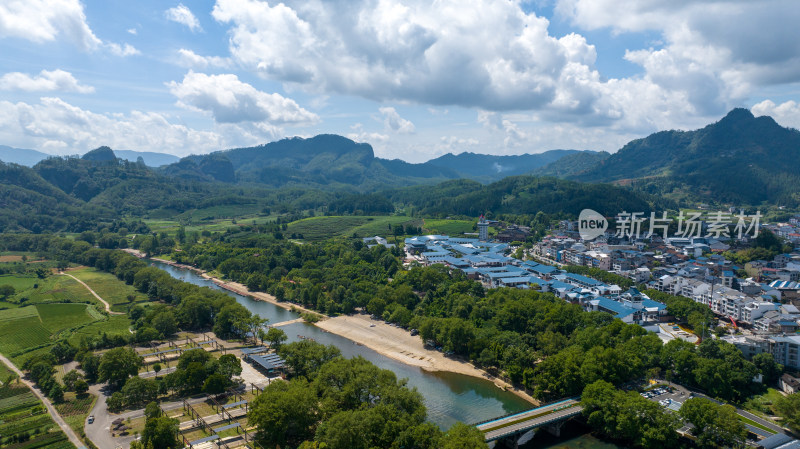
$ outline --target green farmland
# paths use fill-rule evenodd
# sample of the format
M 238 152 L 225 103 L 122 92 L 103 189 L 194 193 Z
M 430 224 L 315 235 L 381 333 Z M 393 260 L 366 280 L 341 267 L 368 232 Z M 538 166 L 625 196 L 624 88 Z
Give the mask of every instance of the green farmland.
M 75 447 L 53 421 L 44 406 L 32 392 L 24 385 L 16 381 L 0 387 L 0 447 L 7 449 L 39 448 L 44 449 L 74 449 Z M 7 371 L 6 367 L 0 363 L 3 372 Z
M 405 216 L 320 216 L 307 218 L 290 223 L 285 234 L 295 234 L 298 238 L 301 234 L 303 239 L 315 241 L 333 237 L 349 237 L 355 234 L 359 237 L 380 236 L 392 236 L 394 227 L 400 225 L 417 227 L 421 226 L 421 220 Z

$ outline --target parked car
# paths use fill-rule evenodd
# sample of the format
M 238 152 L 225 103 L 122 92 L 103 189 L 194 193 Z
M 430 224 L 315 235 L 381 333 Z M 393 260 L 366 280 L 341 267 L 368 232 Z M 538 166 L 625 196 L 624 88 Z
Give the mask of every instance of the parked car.
M 88 420 L 88 424 L 92 424 L 94 422 L 95 418 L 93 415 L 89 415 Z

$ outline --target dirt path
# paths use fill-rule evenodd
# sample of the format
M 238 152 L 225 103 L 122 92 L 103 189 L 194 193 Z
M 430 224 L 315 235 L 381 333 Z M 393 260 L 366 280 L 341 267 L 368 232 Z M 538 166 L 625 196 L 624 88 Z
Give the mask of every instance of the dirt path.
M 125 315 L 125 312 L 113 312 L 110 308 L 110 304 L 101 297 L 91 288 L 84 282 L 76 277 L 70 274 L 62 272 L 59 272 L 59 275 L 67 276 L 75 280 L 85 287 L 94 297 L 104 304 L 107 312 L 112 315 Z
M 22 372 L 8 359 L 0 354 L 0 360 L 13 371 L 17 374 L 22 382 L 31 389 L 31 390 L 43 403 L 47 409 L 51 417 L 66 435 L 72 444 L 73 444 L 79 449 L 86 449 L 86 447 L 74 432 L 57 412 L 48 398 L 31 382 L 25 379 Z

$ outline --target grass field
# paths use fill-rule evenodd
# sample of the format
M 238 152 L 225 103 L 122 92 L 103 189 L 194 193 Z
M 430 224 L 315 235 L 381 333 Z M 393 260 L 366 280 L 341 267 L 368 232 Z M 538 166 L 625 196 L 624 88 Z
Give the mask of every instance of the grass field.
M 223 232 L 229 228 L 242 224 L 262 224 L 276 220 L 275 216 L 258 215 L 259 210 L 252 210 L 245 208 L 248 206 L 216 206 L 218 207 L 187 212 L 176 217 L 178 219 L 148 219 L 142 220 L 155 232 L 164 232 L 174 236 L 183 222 L 185 232 L 200 232 L 204 231 L 215 232 Z M 217 218 L 219 217 L 237 217 L 235 218 Z
M 100 296 L 111 304 L 111 310 L 119 312 L 127 312 L 128 308 L 137 303 L 149 301 L 147 296 L 137 291 L 133 286 L 126 284 L 118 279 L 112 274 L 92 268 L 83 268 L 70 271 L 69 273 L 84 282 Z M 130 297 L 134 298 L 132 302 L 128 299 Z
M 41 282 L 42 280 L 34 276 L 22 276 L 4 275 L 0 277 L 0 285 L 11 285 L 17 291 L 27 290 L 33 288 L 34 285 Z
M 476 232 L 474 228 L 476 222 L 469 220 L 459 220 L 437 219 L 425 219 L 424 222 L 423 231 L 427 233 L 452 236 L 459 236 L 465 233 Z
M 405 225 L 421 226 L 421 221 L 405 216 L 320 216 L 307 218 L 290 223 L 285 234 L 302 234 L 304 240 L 320 240 L 332 237 L 351 236 L 355 233 L 358 237 L 381 236 L 393 235 L 392 228 L 397 225 Z

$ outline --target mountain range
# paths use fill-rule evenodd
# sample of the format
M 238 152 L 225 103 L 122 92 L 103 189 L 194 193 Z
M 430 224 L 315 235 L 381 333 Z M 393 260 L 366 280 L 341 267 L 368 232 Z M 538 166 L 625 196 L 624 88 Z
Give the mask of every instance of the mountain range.
M 470 153 L 448 154 L 423 163 L 410 163 L 397 159 L 391 160 L 375 157 L 372 147 L 365 143 L 357 143 L 339 135 L 320 135 L 310 138 L 289 138 L 254 147 L 239 148 L 215 152 L 210 154 L 189 156 L 174 164 L 162 168 L 166 174 L 183 178 L 213 180 L 224 182 L 253 182 L 276 186 L 291 185 L 356 187 L 362 191 L 464 178 L 485 182 L 492 182 L 508 176 L 526 174 L 566 156 L 581 153 L 575 150 L 552 150 L 543 153 L 503 156 Z
M 52 157 L 40 152 L 0 146 L 0 159 L 15 161 L 21 165 L 0 164 L 5 179 L 0 180 L 0 215 L 6 214 L 5 228 L 20 229 L 79 229 L 93 212 L 112 219 L 117 214 L 166 217 L 209 208 L 256 212 L 277 207 L 281 211 L 321 208 L 330 211 L 391 212 L 397 203 L 421 210 L 470 214 L 481 209 L 513 211 L 514 207 L 545 209 L 571 211 L 593 197 L 613 205 L 615 196 L 631 195 L 631 201 L 654 203 L 653 198 L 661 198 L 671 204 L 695 205 L 698 201 L 739 207 L 769 205 L 800 206 L 800 131 L 779 126 L 771 117 L 755 117 L 747 109 L 734 109 L 719 121 L 693 131 L 663 131 L 632 141 L 614 153 L 568 150 L 513 156 L 497 156 L 469 153 L 449 154 L 418 164 L 375 157 L 372 147 L 337 135 L 321 135 L 310 138 L 291 138 L 257 146 L 186 157 L 156 168 L 146 166 L 145 155 L 152 164 L 170 160 L 156 153 L 134 153 L 137 163 L 118 156 L 132 154 L 101 147 L 80 157 Z M 564 178 L 566 183 L 544 182 L 541 177 Z M 83 216 L 72 216 L 75 209 L 84 211 Z M 579 187 L 581 183 L 598 187 Z
M 662 131 L 641 139 L 631 141 L 618 151 L 588 168 L 568 174 L 565 178 L 586 182 L 612 182 L 637 188 L 651 193 L 668 196 L 676 200 L 698 200 L 739 206 L 767 204 L 796 206 L 800 203 L 800 131 L 780 126 L 769 116 L 754 117 L 750 110 L 738 108 L 731 111 L 719 121 L 693 131 Z
M 8 146 L 0 145 L 0 161 L 8 163 L 13 163 L 29 167 L 32 167 L 42 160 L 55 156 L 36 150 L 15 148 Z M 121 159 L 135 162 L 141 157 L 145 165 L 152 167 L 157 167 L 174 163 L 179 161 L 179 157 L 169 154 L 154 152 L 142 152 L 126 150 L 114 150 L 115 156 Z

